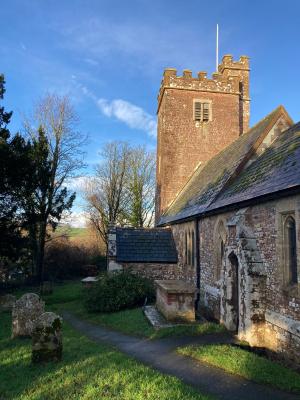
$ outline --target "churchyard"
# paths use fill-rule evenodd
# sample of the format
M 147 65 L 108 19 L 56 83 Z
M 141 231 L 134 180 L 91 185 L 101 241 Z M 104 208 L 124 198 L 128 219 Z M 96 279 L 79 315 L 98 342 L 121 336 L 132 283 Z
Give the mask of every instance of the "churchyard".
M 11 310 L 2 311 L 0 315 L 1 326 L 0 335 L 0 398 L 5 400 L 16 399 L 92 399 L 98 398 L 109 399 L 204 399 L 219 398 L 213 391 L 209 392 L 206 388 L 202 391 L 185 383 L 176 377 L 162 373 L 146 365 L 105 342 L 99 343 L 88 338 L 88 332 L 84 334 L 72 326 L 63 315 L 71 315 L 94 326 L 107 328 L 110 332 L 118 332 L 147 343 L 160 343 L 165 340 L 180 340 L 185 337 L 214 337 L 220 334 L 220 342 L 226 334 L 224 327 L 211 322 L 178 326 L 158 330 L 151 327 L 144 315 L 141 307 L 128 308 L 117 312 L 105 312 L 88 311 L 85 305 L 86 292 L 90 288 L 84 288 L 79 280 L 55 285 L 52 294 L 44 295 L 39 305 L 45 303 L 45 314 L 62 316 L 62 357 L 51 361 L 33 359 L 36 337 L 18 337 L 17 331 L 12 339 L 12 325 Z M 295 371 L 252 352 L 226 344 L 181 346 L 173 350 L 189 358 L 223 369 L 231 374 L 266 385 L 267 389 L 276 388 L 284 390 L 281 394 L 291 393 L 288 398 L 296 398 L 292 393 L 300 392 L 300 375 Z M 14 291 L 15 298 L 20 298 L 24 293 L 24 289 Z M 25 292 L 35 292 L 36 288 L 26 288 Z

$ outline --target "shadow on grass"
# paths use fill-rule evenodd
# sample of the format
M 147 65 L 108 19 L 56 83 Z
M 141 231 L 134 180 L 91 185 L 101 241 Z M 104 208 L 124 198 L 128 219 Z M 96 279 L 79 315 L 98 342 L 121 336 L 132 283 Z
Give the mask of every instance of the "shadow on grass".
M 177 349 L 179 353 L 207 363 L 231 373 L 261 384 L 266 384 L 283 390 L 300 393 L 300 374 L 290 369 L 278 362 L 274 362 L 262 356 L 233 345 L 208 345 L 204 346 L 189 346 Z
M 201 400 L 208 399 L 175 378 L 157 373 L 153 370 L 138 363 L 108 346 L 96 344 L 71 329 L 65 323 L 63 328 L 64 338 L 64 345 L 63 358 L 62 362 L 37 365 L 31 365 L 31 352 L 30 339 L 10 339 L 10 316 L 6 314 L 0 314 L 1 323 L 0 342 L 0 398 L 7 400 L 26 400 L 41 399 L 45 400 L 78 399 L 94 399 L 99 398 L 133 400 L 131 399 L 167 400 L 171 399 L 178 400 L 182 399 Z

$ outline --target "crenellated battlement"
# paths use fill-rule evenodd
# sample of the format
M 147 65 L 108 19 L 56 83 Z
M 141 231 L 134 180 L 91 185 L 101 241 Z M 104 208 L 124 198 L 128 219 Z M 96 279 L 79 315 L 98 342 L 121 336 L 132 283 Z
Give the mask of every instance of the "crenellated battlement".
M 218 67 L 218 72 L 213 73 L 211 78 L 207 78 L 207 72 L 202 71 L 198 72 L 197 77 L 193 77 L 191 70 L 187 69 L 183 70 L 182 76 L 178 76 L 176 68 L 166 68 L 164 72 L 158 96 L 158 109 L 159 109 L 163 94 L 165 89 L 171 88 L 209 92 L 215 92 L 241 95 L 245 99 L 249 100 L 248 88 L 241 93 L 241 87 L 240 82 L 244 82 L 248 86 L 249 58 L 246 56 L 241 56 L 238 61 L 234 61 L 232 55 L 226 55 L 222 58 L 222 62 Z
M 182 74 L 173 68 L 165 68 L 158 96 L 158 130 L 156 188 L 156 218 L 158 219 L 186 183 L 191 175 L 199 165 L 203 165 L 249 129 L 250 110 L 249 85 L 249 57 L 241 56 L 237 61 L 230 55 L 225 55 L 215 72 L 209 77 L 206 71 L 201 71 L 194 75 L 190 69 L 183 69 Z

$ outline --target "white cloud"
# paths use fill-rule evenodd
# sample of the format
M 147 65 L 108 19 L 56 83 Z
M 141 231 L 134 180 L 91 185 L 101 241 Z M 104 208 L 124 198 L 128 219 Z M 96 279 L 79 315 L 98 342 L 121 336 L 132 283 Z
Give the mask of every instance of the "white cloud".
M 110 102 L 105 99 L 101 98 L 97 100 L 97 104 L 99 108 L 103 114 L 109 117 L 114 117 L 123 122 L 131 128 L 138 129 L 147 132 L 151 137 L 156 137 L 157 124 L 155 118 L 149 114 L 140 107 L 133 104 L 125 100 L 119 99 L 115 99 Z
M 76 76 L 72 75 L 72 79 L 76 87 L 80 89 L 84 95 L 94 101 L 102 113 L 106 116 L 110 118 L 115 118 L 124 123 L 131 128 L 140 130 L 145 132 L 152 137 L 156 138 L 157 130 L 157 125 L 156 118 L 144 110 L 140 107 L 125 100 L 121 99 L 115 99 L 111 101 L 104 98 L 97 98 L 97 96 L 84 85 L 82 83 L 78 82 Z
M 87 226 L 87 222 L 88 222 L 86 215 L 84 212 L 72 212 L 71 214 L 64 218 L 63 222 L 68 224 L 73 227 L 79 228 L 83 228 Z
M 88 184 L 93 178 L 89 176 L 77 176 L 79 177 L 70 178 L 67 180 L 66 180 L 65 184 L 69 190 L 74 191 L 79 191 L 79 192 L 84 190 Z

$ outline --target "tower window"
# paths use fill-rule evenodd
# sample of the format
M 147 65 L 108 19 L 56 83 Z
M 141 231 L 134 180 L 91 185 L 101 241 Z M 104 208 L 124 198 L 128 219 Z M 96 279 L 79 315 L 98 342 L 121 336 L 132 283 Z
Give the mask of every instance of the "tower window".
M 211 103 L 209 102 L 195 100 L 194 103 L 194 120 L 198 122 L 207 122 L 211 120 Z

